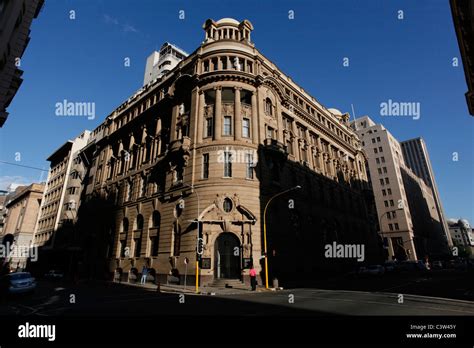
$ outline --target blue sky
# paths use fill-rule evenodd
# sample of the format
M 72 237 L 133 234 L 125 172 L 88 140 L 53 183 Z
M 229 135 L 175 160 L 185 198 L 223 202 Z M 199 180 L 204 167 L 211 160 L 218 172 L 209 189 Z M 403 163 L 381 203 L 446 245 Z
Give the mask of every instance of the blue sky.
M 381 1 L 319 0 L 295 1 L 245 0 L 193 1 L 165 0 L 125 1 L 47 0 L 42 12 L 32 25 L 31 39 L 22 60 L 24 82 L 9 108 L 10 116 L 0 132 L 0 160 L 14 162 L 16 153 L 21 153 L 19 164 L 47 168 L 46 157 L 68 139 L 75 137 L 84 129 L 92 130 L 116 107 L 142 85 L 146 57 L 167 40 L 190 52 L 194 51 L 205 37 L 201 26 L 207 18 L 233 17 L 239 20 L 248 19 L 254 24 L 253 40 L 259 50 L 302 87 L 326 106 L 350 112 L 353 103 L 357 117 L 368 114 L 377 122 L 382 122 L 399 141 L 421 136 L 427 144 L 447 217 L 464 217 L 474 223 L 474 178 L 473 174 L 474 118 L 468 115 L 464 95 L 466 87 L 462 65 L 452 67 L 452 58 L 460 56 L 447 0 L 391 0 Z M 380 104 L 389 99 L 401 102 L 421 102 L 421 116 L 418 121 L 408 117 L 380 117 Z M 94 102 L 96 106 L 96 119 L 90 120 L 85 117 L 59 117 L 55 115 L 55 104 L 64 100 Z M 26 183 L 45 179 L 39 171 L 0 164 L 0 190 L 11 182 Z M 349 58 L 349 67 L 343 67 L 343 57 Z M 130 57 L 131 67 L 125 67 L 123 61 Z M 184 10 L 185 20 L 179 19 L 179 10 Z M 397 19 L 399 9 L 403 11 L 404 19 Z M 459 161 L 453 161 L 453 152 L 458 152 Z M 290 10 L 294 11 L 294 20 L 287 18 Z M 72 9 L 77 17 L 72 21 L 69 16 Z

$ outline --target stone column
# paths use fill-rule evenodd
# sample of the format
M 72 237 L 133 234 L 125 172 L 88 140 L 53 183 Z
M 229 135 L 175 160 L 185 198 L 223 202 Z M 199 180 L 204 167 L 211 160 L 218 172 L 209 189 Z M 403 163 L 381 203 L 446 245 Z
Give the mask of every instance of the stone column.
M 277 135 L 277 140 L 281 143 L 283 143 L 283 124 L 281 108 L 281 104 L 278 98 L 277 97 L 275 109 L 277 122 L 277 128 L 278 126 Z
M 241 88 L 239 87 L 235 87 L 234 92 L 235 97 L 234 100 L 234 137 L 235 141 L 241 141 L 242 139 L 242 124 L 241 105 L 240 94 Z
M 252 125 L 251 134 L 253 141 L 254 144 L 258 145 L 259 143 L 258 121 L 257 104 L 257 97 L 255 92 L 252 92 L 251 101 L 251 115 Z
M 222 70 L 223 69 L 222 64 L 222 57 L 217 57 L 218 61 L 218 70 Z
M 293 140 L 292 138 L 293 143 L 295 160 L 298 161 L 300 161 L 300 151 L 299 140 L 297 136 L 298 132 L 297 131 L 296 120 L 293 120 L 292 124 Z
M 197 116 L 196 126 L 197 128 L 197 143 L 202 143 L 203 141 L 203 136 L 204 118 L 205 97 L 204 91 L 200 90 L 199 92 L 199 96 L 197 104 L 198 111 Z
M 263 116 L 264 114 L 263 95 L 261 87 L 257 87 L 257 95 L 258 115 L 259 115 L 258 119 L 259 129 L 259 134 L 260 142 L 263 142 L 266 137 L 266 132 L 264 118 Z
M 157 158 L 158 156 L 161 152 L 162 141 L 161 140 L 161 136 L 159 136 L 160 133 L 162 129 L 162 122 L 161 118 L 158 118 L 157 120 L 157 124 L 155 133 L 156 141 L 157 142 L 155 148 L 154 154 L 154 158 Z
M 222 131 L 222 90 L 221 86 L 216 87 L 215 99 L 214 126 L 215 124 L 214 133 L 214 138 L 215 140 L 219 140 L 221 139 Z
M 177 140 L 176 128 L 176 124 L 178 119 L 179 109 L 179 105 L 174 105 L 172 109 L 171 123 L 170 130 L 170 141 L 172 141 Z

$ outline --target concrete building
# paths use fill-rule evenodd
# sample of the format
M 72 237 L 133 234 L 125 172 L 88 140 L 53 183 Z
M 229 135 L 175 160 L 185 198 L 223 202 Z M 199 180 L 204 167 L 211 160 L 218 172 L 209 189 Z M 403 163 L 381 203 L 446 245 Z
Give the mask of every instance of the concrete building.
M 416 260 L 418 256 L 415 250 L 413 224 L 405 189 L 403 183 L 401 170 L 404 166 L 404 161 L 400 144 L 384 126 L 376 123 L 366 115 L 355 120 L 350 123 L 360 137 L 368 159 L 368 164 L 379 220 L 380 233 L 388 250 L 389 259 L 395 257 L 399 260 L 407 259 Z
M 435 184 L 433 173 L 426 148 L 420 138 L 405 142 L 405 149 L 382 124 L 377 124 L 367 116 L 354 120 L 351 124 L 360 137 L 368 159 L 369 171 L 379 217 L 380 233 L 384 239 L 390 259 L 394 257 L 399 260 L 407 258 L 412 260 L 421 259 L 426 256 L 437 257 L 449 252 L 449 243 L 443 228 L 444 217 L 439 215 L 442 210 L 438 195 L 433 192 L 432 188 Z M 420 174 L 422 178 L 413 173 L 405 161 L 404 153 L 408 156 L 409 162 Z M 426 184 L 423 179 L 431 184 Z
M 139 271 L 146 263 L 153 274 L 165 282 L 168 274 L 184 277 L 186 256 L 190 261 L 188 283 L 195 277 L 196 248 L 198 240 L 203 240 L 200 280 L 202 284 L 231 279 L 248 281 L 248 270 L 252 261 L 262 277 L 264 208 L 273 196 L 297 185 L 303 186 L 272 201 L 266 217 L 270 277 L 305 279 L 318 272 L 355 267 L 356 259 L 329 259 L 324 256 L 324 246 L 331 242 L 365 244 L 365 262 L 377 262 L 382 250 L 375 228 L 376 218 L 372 194 L 368 186 L 364 155 L 358 137 L 349 125 L 349 116 L 334 109 L 327 109 L 257 50 L 251 39 L 252 26 L 250 22 L 225 18 L 216 22 L 210 19 L 204 23 L 205 38 L 201 45 L 167 74 L 147 84 L 109 115 L 94 132 L 97 136 L 82 152 L 90 165 L 85 178 L 83 201 L 80 206 L 78 228 L 89 236 L 85 248 L 98 258 L 93 269 L 103 272 L 100 260 L 109 255 L 109 271 L 119 267 L 127 274 Z
M 167 42 L 165 42 L 161 47 L 159 52 L 155 51 L 147 58 L 145 70 L 144 79 L 143 85 L 146 85 L 155 79 L 160 78 L 167 73 L 176 67 L 176 65 L 186 57 L 189 55 L 186 52 L 175 45 Z
M 18 68 L 21 66 L 21 59 L 30 39 L 30 29 L 33 19 L 37 17 L 43 6 L 45 0 L 34 0 L 12 1 L 5 0 L 0 2 L 0 101 L 0 127 L 2 127 L 8 116 L 8 112 L 6 110 L 10 104 L 21 84 L 23 71 Z
M 469 249 L 472 258 L 474 254 L 474 235 L 469 223 L 467 220 L 463 219 L 456 220 L 456 219 L 448 219 L 449 230 L 453 243 L 455 246 Z
M 421 138 L 409 139 L 400 143 L 402 148 L 405 164 L 409 167 L 414 174 L 423 180 L 426 185 L 432 189 L 434 204 L 441 223 L 442 232 L 448 246 L 452 247 L 452 242 L 448 227 L 437 186 L 427 147 L 425 141 Z
M 11 235 L 15 245 L 20 251 L 33 246 L 34 231 L 44 190 L 45 185 L 34 183 L 26 187 L 23 187 L 15 192 L 14 194 L 5 205 L 7 210 L 6 221 L 2 238 Z M 28 257 L 17 254 L 9 260 L 14 267 L 24 268 Z
M 81 159 L 76 155 L 87 143 L 91 131 L 86 130 L 73 140 L 70 140 L 65 143 L 46 159 L 51 162 L 44 194 L 38 218 L 37 226 L 35 231 L 34 244 L 38 246 L 46 245 L 47 248 L 53 248 L 55 240 L 55 232 L 58 228 L 71 223 L 75 219 L 75 215 L 77 211 L 77 205 L 79 201 L 82 177 L 79 169 L 81 166 Z
M 464 69 L 467 86 L 468 90 L 465 95 L 469 113 L 474 116 L 474 37 L 474 0 L 450 0 L 451 9 L 453 20 Z

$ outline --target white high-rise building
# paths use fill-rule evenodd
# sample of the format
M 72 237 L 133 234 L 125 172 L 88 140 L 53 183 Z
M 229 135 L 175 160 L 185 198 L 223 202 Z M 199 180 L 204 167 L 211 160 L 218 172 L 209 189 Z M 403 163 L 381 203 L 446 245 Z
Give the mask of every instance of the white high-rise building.
M 152 81 L 163 76 L 165 74 L 175 68 L 178 63 L 188 56 L 188 53 L 174 45 L 170 43 L 166 42 L 161 47 L 159 52 L 155 51 L 147 58 L 143 85 L 146 85 Z

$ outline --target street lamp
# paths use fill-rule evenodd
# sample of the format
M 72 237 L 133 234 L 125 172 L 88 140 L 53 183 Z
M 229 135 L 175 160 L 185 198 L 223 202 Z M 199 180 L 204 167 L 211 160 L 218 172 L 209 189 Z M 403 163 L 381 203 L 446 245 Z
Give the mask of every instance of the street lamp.
M 301 189 L 301 185 L 298 185 L 294 187 L 281 192 L 276 194 L 269 199 L 265 206 L 263 215 L 264 235 L 264 245 L 265 267 L 265 279 L 266 289 L 270 288 L 269 287 L 268 282 L 268 261 L 267 248 L 266 227 L 266 213 L 269 205 L 271 201 L 275 198 L 291 191 Z
M 386 211 L 388 212 L 384 212 L 379 218 L 379 222 L 380 232 L 382 236 L 382 238 L 384 245 L 384 249 L 389 249 L 387 244 L 387 248 L 385 248 L 384 234 L 382 226 L 382 218 L 389 213 L 393 211 Z M 402 208 L 398 208 L 394 211 L 400 211 L 405 210 Z

